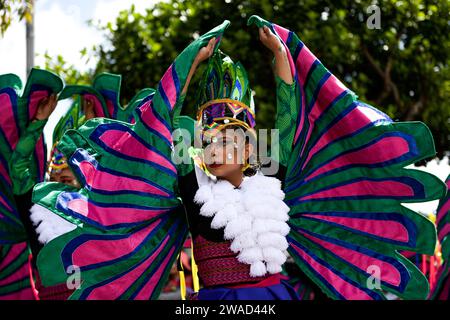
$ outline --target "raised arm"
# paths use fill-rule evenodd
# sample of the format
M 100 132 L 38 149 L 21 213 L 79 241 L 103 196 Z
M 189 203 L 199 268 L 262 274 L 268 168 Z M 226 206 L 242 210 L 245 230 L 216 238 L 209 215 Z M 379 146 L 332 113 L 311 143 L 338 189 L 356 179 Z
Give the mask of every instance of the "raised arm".
M 30 190 L 35 184 L 35 171 L 34 173 L 31 165 L 33 152 L 46 123 L 50 115 L 56 107 L 57 101 L 56 95 L 52 95 L 40 101 L 34 118 L 27 128 L 25 133 L 21 136 L 11 157 L 10 166 L 10 172 L 13 183 L 13 192 L 17 195 L 23 194 Z
M 298 115 L 298 108 L 299 94 L 298 87 L 292 76 L 292 73 L 285 47 L 277 36 L 266 26 L 259 28 L 260 41 L 274 54 L 274 69 L 276 84 L 277 107 L 276 116 L 276 122 L 275 126 L 279 131 L 280 150 L 279 157 L 273 156 L 274 160 L 278 161 L 282 166 L 287 166 L 288 160 L 292 151 L 292 144 L 294 139 L 296 126 L 295 125 Z
M 191 67 L 187 77 L 186 82 L 184 86 L 181 94 L 184 95 L 186 94 L 188 87 L 192 78 L 195 73 L 196 70 L 200 63 L 208 59 L 213 54 L 216 41 L 216 38 L 211 38 L 206 46 L 200 49 Z
M 260 40 L 274 55 L 275 61 L 275 74 L 282 80 L 287 84 L 292 84 L 293 82 L 292 72 L 291 72 L 288 59 L 286 50 L 277 36 L 273 33 L 270 30 L 267 26 L 263 26 L 265 27 L 259 28 L 259 32 Z

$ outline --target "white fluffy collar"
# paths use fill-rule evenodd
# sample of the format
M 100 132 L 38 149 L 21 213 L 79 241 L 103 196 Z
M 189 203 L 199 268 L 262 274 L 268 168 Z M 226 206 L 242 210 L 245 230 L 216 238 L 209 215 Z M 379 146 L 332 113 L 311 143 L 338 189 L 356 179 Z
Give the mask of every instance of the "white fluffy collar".
M 237 257 L 240 262 L 250 264 L 250 276 L 255 277 L 264 276 L 267 272 L 273 274 L 281 272 L 282 266 L 286 260 L 286 251 L 288 244 L 286 237 L 290 230 L 287 222 L 289 218 L 289 208 L 284 202 L 284 193 L 281 189 L 281 183 L 278 179 L 265 176 L 259 173 L 251 177 L 244 178 L 240 188 L 236 188 L 226 180 L 218 180 L 204 179 L 197 174 L 199 188 L 193 201 L 202 205 L 200 215 L 207 217 L 214 217 L 210 226 L 214 229 L 224 228 L 224 239 L 232 241 L 231 248 L 234 253 L 239 253 Z
M 76 225 L 62 218 L 57 214 L 38 204 L 34 204 L 30 210 L 30 218 L 32 222 L 35 227 L 39 242 L 45 245 L 52 240 L 64 234 L 72 231 L 76 229 Z

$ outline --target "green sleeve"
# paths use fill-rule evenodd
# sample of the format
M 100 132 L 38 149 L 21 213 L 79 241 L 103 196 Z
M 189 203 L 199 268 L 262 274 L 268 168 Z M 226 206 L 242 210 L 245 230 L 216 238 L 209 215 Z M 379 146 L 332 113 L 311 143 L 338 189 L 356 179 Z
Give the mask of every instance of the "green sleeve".
M 278 76 L 275 77 L 276 82 L 277 104 L 276 123 L 276 127 L 279 131 L 279 145 L 280 149 L 279 158 L 279 162 L 286 167 L 292 150 L 292 146 L 295 135 L 296 127 L 297 129 L 296 123 L 298 118 L 299 98 L 299 90 L 297 82 L 295 80 L 292 84 L 288 84 Z
M 45 125 L 48 120 L 39 120 L 34 122 L 30 123 L 23 135 L 20 138 L 10 160 L 10 174 L 13 184 L 13 190 L 14 194 L 19 195 L 26 193 L 36 184 L 36 169 L 32 162 L 33 162 L 33 152 Z
M 180 116 L 183 104 L 186 97 L 186 94 L 180 94 L 173 109 L 173 113 L 172 122 L 173 128 L 171 129 L 175 130 L 179 128 L 179 116 Z
M 180 121 L 180 116 L 182 108 L 182 106 L 186 97 L 186 94 L 181 94 L 178 99 L 174 107 L 172 122 L 173 127 L 173 131 L 183 127 L 182 121 Z M 183 176 L 187 175 L 189 173 L 193 170 L 194 166 L 192 160 L 188 163 L 183 163 L 177 164 L 177 167 L 178 175 Z M 181 139 L 180 141 L 174 141 L 174 144 L 180 143 Z M 186 151 L 189 146 L 187 146 L 183 149 Z

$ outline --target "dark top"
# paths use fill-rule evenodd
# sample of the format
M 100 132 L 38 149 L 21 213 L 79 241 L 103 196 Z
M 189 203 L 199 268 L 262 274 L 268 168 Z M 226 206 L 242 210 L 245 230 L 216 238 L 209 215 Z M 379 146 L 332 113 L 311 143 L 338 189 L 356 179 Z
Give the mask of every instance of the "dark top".
M 212 229 L 211 224 L 213 217 L 205 217 L 200 214 L 201 205 L 196 204 L 194 201 L 194 197 L 199 187 L 196 178 L 195 170 L 191 170 L 191 172 L 184 176 L 179 176 L 178 180 L 179 184 L 180 192 L 186 211 L 190 232 L 193 240 L 198 235 L 212 242 L 221 242 L 225 241 L 224 236 L 224 228 L 218 229 Z M 292 263 L 285 263 L 285 271 L 292 277 L 295 277 L 298 281 L 312 289 L 314 293 L 314 299 L 319 300 L 323 300 L 327 299 L 326 295 L 319 289 L 317 285 L 304 274 L 296 264 Z M 280 180 L 282 184 L 282 189 L 284 186 L 284 179 L 286 175 L 286 168 L 280 164 L 277 174 L 271 176 L 273 176 Z
M 30 210 L 33 205 L 32 200 L 32 193 L 33 189 L 31 189 L 24 194 L 20 195 L 16 195 L 14 196 L 17 206 L 21 221 L 23 223 L 26 233 L 28 237 L 28 240 L 32 254 L 32 265 L 36 268 L 36 259 L 38 254 L 40 250 L 43 246 L 38 240 L 38 236 L 32 222 L 30 218 Z
M 224 242 L 224 228 L 218 229 L 212 229 L 211 224 L 213 217 L 205 217 L 199 214 L 201 206 L 194 202 L 194 198 L 199 186 L 196 177 L 195 170 L 190 170 L 192 171 L 184 176 L 179 176 L 178 180 L 179 184 L 180 194 L 186 210 L 190 232 L 193 238 L 200 234 L 207 240 L 215 242 Z M 272 176 L 277 178 L 283 182 L 286 172 L 286 168 L 280 164 L 277 174 Z

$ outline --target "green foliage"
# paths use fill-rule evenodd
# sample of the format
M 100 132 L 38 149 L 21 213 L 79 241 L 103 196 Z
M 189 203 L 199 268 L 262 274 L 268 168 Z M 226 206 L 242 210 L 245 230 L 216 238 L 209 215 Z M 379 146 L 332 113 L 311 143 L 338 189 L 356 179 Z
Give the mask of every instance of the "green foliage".
M 225 35 L 221 48 L 235 60 L 241 61 L 248 71 L 251 85 L 256 94 L 257 119 L 259 128 L 274 126 L 275 85 L 271 68 L 271 55 L 259 42 L 256 28 L 247 28 L 246 21 L 251 14 L 258 14 L 266 19 L 295 31 L 305 43 L 331 71 L 364 100 L 389 114 L 393 119 L 402 121 L 417 120 L 425 122 L 433 132 L 439 157 L 450 150 L 449 59 L 449 3 L 445 0 L 421 1 L 380 1 L 381 29 L 369 29 L 365 23 L 372 13 L 367 11 L 372 1 L 317 1 L 309 0 L 283 1 L 265 0 L 227 1 L 173 0 L 155 4 L 144 14 L 137 13 L 134 8 L 120 13 L 115 22 L 102 27 L 111 43 L 97 48 L 100 59 L 97 72 L 104 71 L 122 74 L 124 78 L 123 99 L 128 101 L 141 87 L 155 87 L 165 70 L 181 50 L 198 35 L 227 19 L 232 23 Z M 192 85 L 186 101 L 188 114 L 192 114 L 192 100 L 199 71 Z
M 249 15 L 255 14 L 294 31 L 311 50 L 328 68 L 363 100 L 386 112 L 395 120 L 406 121 L 416 120 L 426 122 L 433 134 L 439 159 L 450 150 L 450 73 L 449 69 L 450 41 L 449 2 L 445 0 L 416 1 L 402 1 L 386 0 L 378 2 L 381 16 L 381 29 L 371 29 L 365 24 L 372 13 L 367 10 L 373 1 L 364 0 L 322 1 L 306 0 L 251 0 L 239 1 L 171 0 L 150 5 L 145 14 L 136 12 L 134 6 L 118 15 L 115 21 L 100 27 L 109 42 L 94 47 L 91 54 L 99 58 L 96 74 L 105 71 L 123 75 L 122 96 L 122 105 L 126 105 L 138 90 L 147 87 L 155 87 L 165 71 L 177 55 L 195 38 L 226 19 L 231 21 L 220 48 L 235 61 L 241 61 L 247 70 L 251 86 L 255 93 L 258 128 L 273 128 L 275 112 L 275 83 L 271 66 L 272 54 L 259 42 L 256 28 L 245 26 Z M 185 103 L 185 114 L 194 115 L 193 100 L 201 69 L 194 78 Z
M 47 52 L 43 56 L 45 61 L 42 69 L 48 70 L 53 72 L 57 74 L 64 80 L 66 84 L 90 85 L 94 76 L 93 72 L 82 72 L 78 71 L 74 65 L 68 63 L 60 54 L 55 57 L 50 56 Z M 80 53 L 82 57 L 86 55 L 86 49 L 83 49 Z M 37 68 L 41 68 L 38 65 Z
M 32 20 L 30 12 L 32 8 L 32 0 L 0 0 L 0 35 L 4 34 L 11 24 L 15 17 L 17 17 L 19 21 L 25 18 L 28 22 Z

